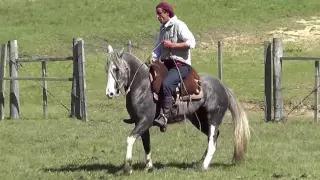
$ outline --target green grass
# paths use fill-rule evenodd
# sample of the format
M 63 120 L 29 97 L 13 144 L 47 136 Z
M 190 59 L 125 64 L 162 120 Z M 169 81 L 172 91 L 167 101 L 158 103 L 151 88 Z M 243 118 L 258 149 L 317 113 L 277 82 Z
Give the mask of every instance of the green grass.
M 47 0 L 26 0 L 20 1 L 2 0 L 0 24 L 2 24 L 1 28 L 0 41 L 6 42 L 11 39 L 18 39 L 26 52 L 32 52 L 41 53 L 56 50 L 55 54 L 62 50 L 69 45 L 72 37 L 82 37 L 98 44 L 107 41 L 110 43 L 123 43 L 129 39 L 144 45 L 153 43 L 155 37 L 158 30 L 158 22 L 155 15 L 155 5 L 159 2 L 154 0 L 148 1 L 135 0 L 133 1 L 124 1 L 120 2 L 115 0 L 105 1 L 91 0 L 80 0 L 76 2 L 71 1 L 57 0 L 53 1 Z M 223 33 L 230 32 L 242 32 L 247 29 L 261 30 L 262 27 L 268 27 L 272 22 L 294 17 L 303 17 L 317 14 L 320 4 L 317 0 L 289 1 L 279 1 L 275 0 L 267 1 L 257 0 L 259 1 L 234 0 L 230 1 L 220 0 L 216 1 L 206 0 L 199 2 L 184 0 L 179 2 L 173 1 L 169 1 L 174 3 L 176 13 L 182 20 L 186 21 L 194 33 L 199 38 L 203 37 L 206 38 L 203 34 L 223 30 Z
M 20 57 L 67 56 L 71 55 L 71 45 L 73 37 L 83 37 L 86 44 L 85 49 L 87 56 L 87 80 L 90 98 L 90 89 L 103 91 L 104 77 L 103 66 L 105 57 L 106 45 L 110 43 L 118 48 L 124 46 L 128 39 L 132 40 L 138 48 L 133 50 L 142 60 L 149 54 L 153 47 L 159 25 L 155 16 L 154 7 L 157 1 L 125 1 L 121 2 L 115 1 L 80 0 L 76 2 L 60 0 L 51 1 L 47 0 L 34 0 L 14 1 L 2 0 L 0 10 L 1 15 L 0 22 L 0 42 L 4 43 L 12 39 L 18 39 Z M 207 1 L 196 2 L 186 0 L 178 2 L 173 1 L 178 16 L 187 23 L 196 36 L 198 45 L 193 54 L 194 65 L 198 70 L 217 75 L 217 63 L 216 40 L 230 35 L 247 35 L 257 40 L 253 43 L 244 44 L 241 37 L 235 39 L 238 43 L 224 46 L 224 82 L 236 92 L 241 100 L 263 102 L 263 41 L 269 39 L 266 32 L 280 25 L 297 26 L 292 24 L 292 20 L 304 17 L 314 16 L 319 14 L 317 10 L 320 5 L 318 0 L 298 1 L 247 1 L 243 0 L 231 1 Z M 71 73 L 70 64 L 64 62 L 48 64 L 48 72 L 50 77 L 69 77 Z M 320 54 L 316 52 L 320 44 L 313 44 L 313 48 L 306 48 L 302 45 L 290 44 L 289 51 L 286 55 L 303 54 L 315 56 Z M 313 65 L 302 65 L 306 73 L 298 77 L 306 84 L 304 89 L 307 93 L 312 86 Z M 25 64 L 19 72 L 20 76 L 40 76 L 40 64 Z M 290 77 L 297 74 L 295 72 L 301 69 L 300 63 L 285 65 L 284 76 L 284 83 L 295 79 Z M 56 95 L 68 86 L 58 84 L 49 89 Z M 28 97 L 34 97 L 38 103 L 40 88 L 37 92 L 26 89 Z M 39 86 L 36 82 L 21 82 L 22 93 L 26 87 Z M 300 94 L 294 93 L 287 95 L 283 95 L 289 99 Z M 209 49 L 205 50 L 201 44 L 209 42 Z M 65 99 L 69 93 L 62 93 Z M 295 88 L 296 83 L 288 89 Z M 26 98 L 26 102 L 30 102 L 30 98 Z M 287 71 L 290 76 L 287 80 Z
M 125 116 L 120 107 L 116 104 L 116 110 L 112 110 L 120 114 L 116 117 L 111 115 L 102 120 L 97 120 L 84 123 L 79 121 L 66 119 L 41 121 L 37 120 L 11 121 L 2 122 L 0 127 L 1 137 L 1 156 L 0 161 L 2 165 L 0 169 L 1 179 L 134 179 L 248 179 L 271 179 L 274 174 L 283 176 L 283 179 L 291 179 L 305 176 L 309 179 L 316 179 L 319 175 L 319 150 L 320 145 L 318 139 L 320 129 L 308 120 L 292 119 L 286 125 L 262 123 L 260 115 L 253 113 L 249 114 L 251 127 L 253 131 L 245 164 L 237 166 L 232 166 L 231 161 L 233 149 L 232 138 L 232 126 L 229 115 L 225 118 L 225 123 L 221 127 L 221 135 L 219 139 L 218 148 L 213 159 L 213 164 L 208 172 L 200 172 L 197 168 L 197 164 L 206 148 L 206 137 L 188 123 L 170 126 L 166 133 L 162 133 L 156 128 L 151 129 L 151 141 L 153 160 L 155 167 L 154 171 L 150 173 L 144 172 L 144 152 L 139 138 L 133 148 L 133 163 L 134 171 L 130 178 L 121 175 L 121 167 L 124 159 L 126 138 L 133 126 L 122 123 L 120 119 Z
M 148 56 L 153 48 L 159 25 L 155 15 L 155 5 L 159 2 L 154 0 L 109 1 L 87 0 L 70 1 L 64 0 L 0 0 L 0 43 L 5 43 L 9 40 L 18 39 L 20 57 L 56 57 L 72 55 L 72 38 L 81 37 L 85 40 L 88 106 L 89 122 L 85 123 L 68 119 L 70 103 L 71 83 L 61 82 L 48 82 L 48 89 L 53 96 L 49 95 L 48 102 L 48 120 L 42 120 L 42 89 L 38 82 L 20 81 L 21 121 L 6 120 L 0 123 L 0 179 L 129 179 L 118 175 L 119 169 L 123 162 L 125 151 L 125 139 L 133 127 L 121 123 L 121 119 L 128 118 L 123 97 L 116 100 L 107 100 L 105 96 L 105 74 L 104 69 L 106 46 L 109 42 L 116 48 L 123 47 L 128 40 L 132 40 L 135 46 L 134 53 L 143 60 Z M 246 179 L 269 179 L 282 176 L 281 179 L 316 179 L 319 175 L 319 143 L 316 138 L 319 134 L 319 128 L 312 123 L 310 116 L 300 118 L 290 117 L 287 125 L 263 123 L 263 114 L 249 113 L 253 130 L 246 164 L 234 167 L 230 165 L 232 153 L 231 124 L 223 124 L 218 149 L 214 157 L 213 169 L 207 172 L 198 172 L 193 164 L 199 160 L 206 146 L 206 138 L 194 128 L 189 125 L 173 125 L 165 135 L 153 127 L 152 134 L 153 159 L 156 169 L 151 173 L 143 172 L 144 155 L 140 140 L 134 145 L 134 173 L 130 179 Z M 199 1 L 183 0 L 174 2 L 176 14 L 187 23 L 196 36 L 197 46 L 192 55 L 194 67 L 199 70 L 217 76 L 217 40 L 224 40 L 223 51 L 223 82 L 234 91 L 240 100 L 262 104 L 264 100 L 264 90 L 263 41 L 272 39 L 266 33 L 278 27 L 286 26 L 290 29 L 298 26 L 292 22 L 300 18 L 307 18 L 319 15 L 320 0 L 256 0 L 252 1 L 242 0 L 207 0 Z M 283 67 L 283 92 L 285 103 L 302 100 L 312 89 L 314 82 L 314 62 L 285 62 Z M 320 43 L 312 42 L 302 43 L 285 43 L 285 56 L 319 56 Z M 49 62 L 48 67 L 48 77 L 72 77 L 72 67 L 70 62 Z M 36 77 L 41 76 L 41 63 L 29 63 L 19 68 L 19 76 Z M 9 82 L 6 82 L 6 119 L 9 113 L 8 99 L 9 95 Z M 225 39 L 231 36 L 237 36 L 233 42 Z M 309 97 L 306 103 L 313 104 L 313 97 Z

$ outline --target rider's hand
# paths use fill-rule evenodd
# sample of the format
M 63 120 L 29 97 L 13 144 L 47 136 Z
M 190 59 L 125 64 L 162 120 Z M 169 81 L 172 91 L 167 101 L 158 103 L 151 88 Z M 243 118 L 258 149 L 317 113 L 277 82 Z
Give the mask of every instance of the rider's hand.
M 164 40 L 163 43 L 164 47 L 171 48 L 173 44 L 170 40 Z
M 152 63 L 156 61 L 156 59 L 154 58 L 150 58 L 145 64 L 149 67 L 150 67 Z

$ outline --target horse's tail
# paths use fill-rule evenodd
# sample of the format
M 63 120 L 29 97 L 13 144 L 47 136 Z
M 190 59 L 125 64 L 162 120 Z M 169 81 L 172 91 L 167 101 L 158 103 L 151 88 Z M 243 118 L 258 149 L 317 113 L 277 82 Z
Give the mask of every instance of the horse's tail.
M 250 137 L 250 129 L 248 121 L 247 116 L 243 108 L 238 101 L 235 96 L 231 91 L 230 89 L 226 89 L 229 97 L 229 105 L 228 109 L 231 111 L 234 127 L 234 150 L 233 161 L 237 163 L 243 160 L 244 160 L 244 156 L 246 152 Z

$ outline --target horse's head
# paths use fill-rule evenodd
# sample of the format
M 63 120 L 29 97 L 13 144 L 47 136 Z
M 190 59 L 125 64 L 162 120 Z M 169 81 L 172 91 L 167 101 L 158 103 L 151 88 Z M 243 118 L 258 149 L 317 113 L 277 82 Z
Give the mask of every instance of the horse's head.
M 107 78 L 106 95 L 107 97 L 112 98 L 118 96 L 119 96 L 120 92 L 124 92 L 124 88 L 127 83 L 128 73 L 128 66 L 124 59 L 123 60 L 124 49 L 120 50 L 113 50 L 113 49 L 109 44 L 108 49 L 108 54 L 106 62 L 106 72 Z

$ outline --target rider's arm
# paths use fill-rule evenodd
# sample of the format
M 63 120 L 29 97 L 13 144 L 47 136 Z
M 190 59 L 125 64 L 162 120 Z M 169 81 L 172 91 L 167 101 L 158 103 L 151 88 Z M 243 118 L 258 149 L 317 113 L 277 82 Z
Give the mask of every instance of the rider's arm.
M 160 33 L 157 39 L 157 42 L 152 53 L 152 59 L 154 60 L 158 60 L 160 56 L 161 53 L 160 48 L 160 42 L 161 44 L 160 37 Z
M 181 22 L 178 27 L 177 30 L 178 38 L 184 42 L 178 43 L 173 43 L 172 48 L 186 48 L 184 47 L 190 48 L 194 48 L 196 44 L 194 36 L 190 30 L 185 23 Z

